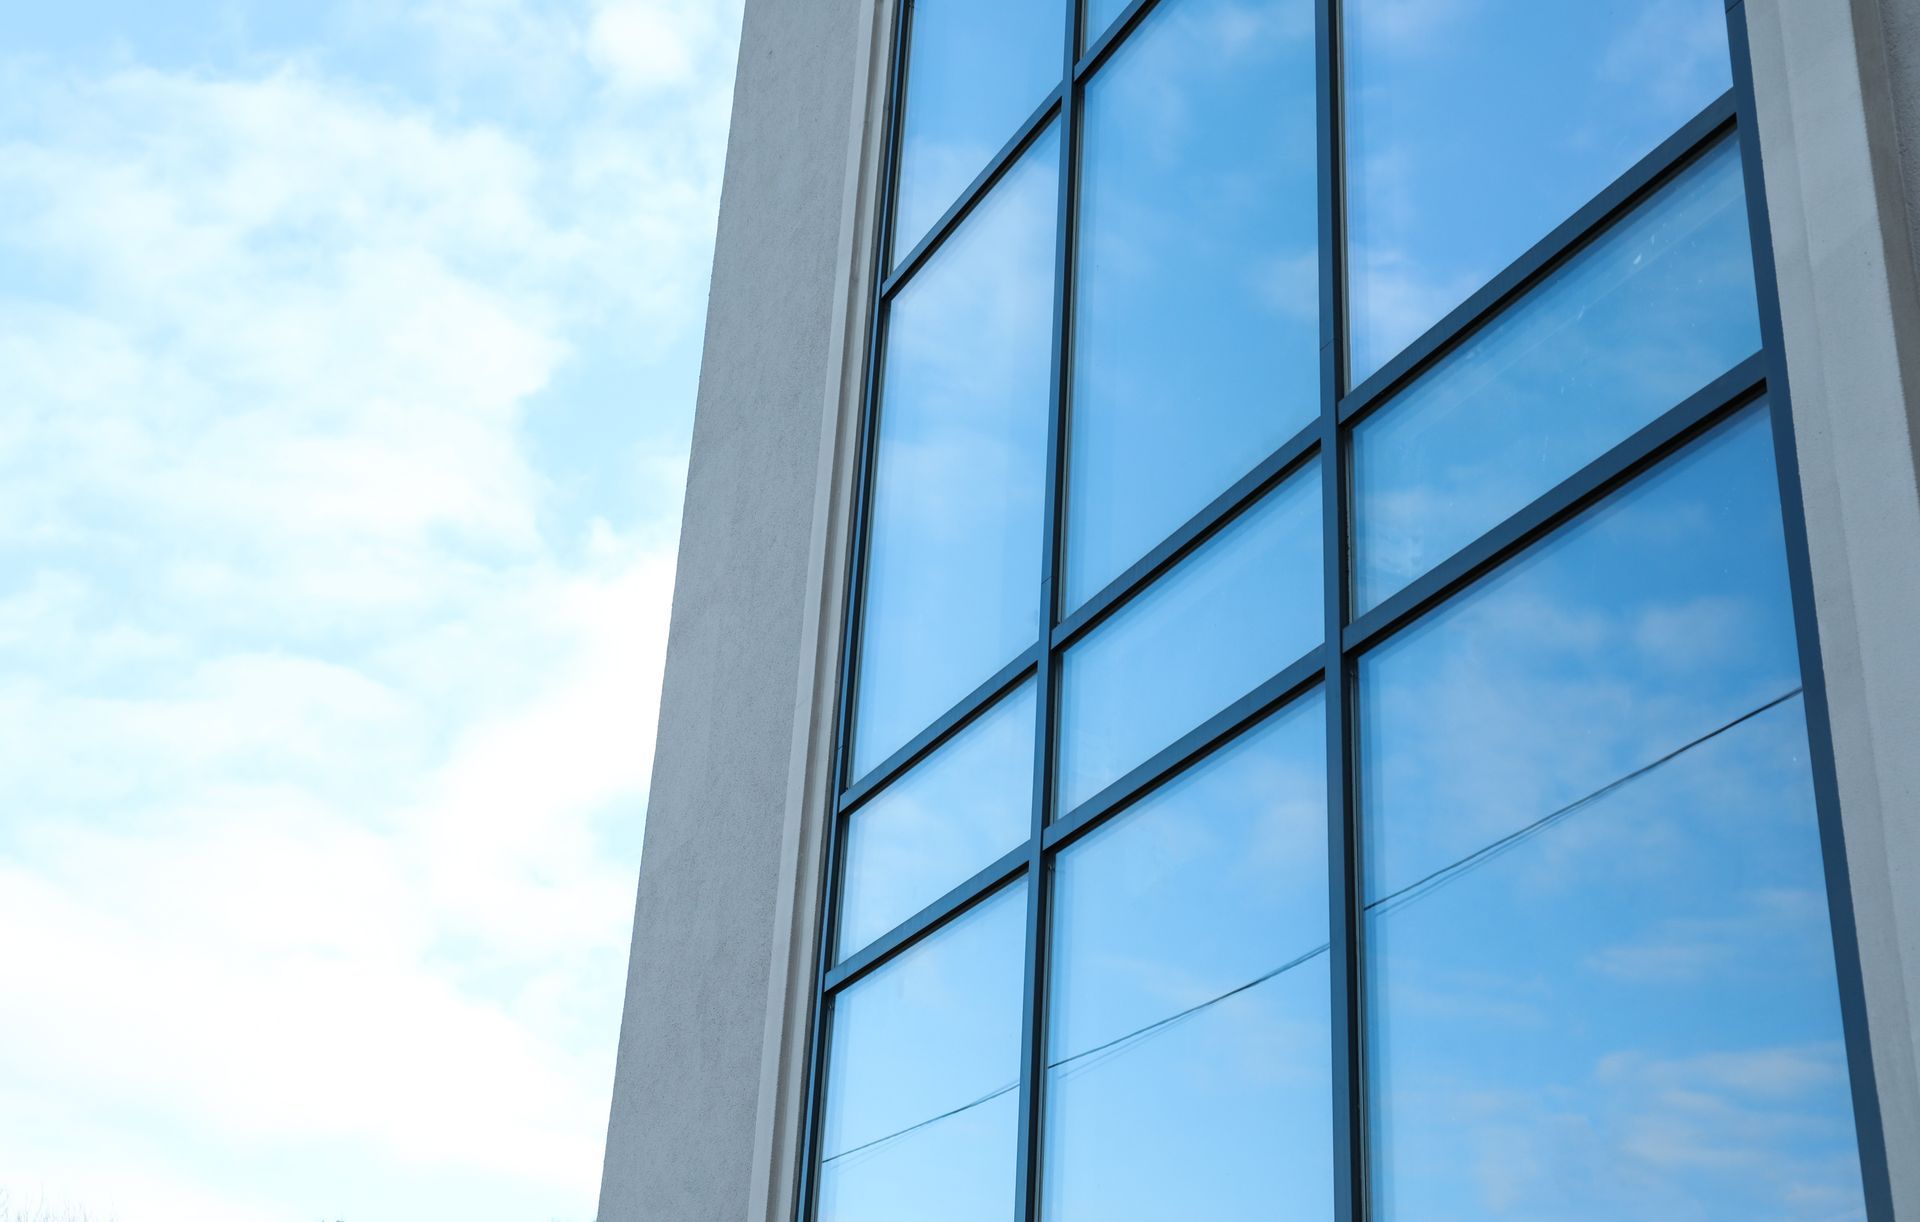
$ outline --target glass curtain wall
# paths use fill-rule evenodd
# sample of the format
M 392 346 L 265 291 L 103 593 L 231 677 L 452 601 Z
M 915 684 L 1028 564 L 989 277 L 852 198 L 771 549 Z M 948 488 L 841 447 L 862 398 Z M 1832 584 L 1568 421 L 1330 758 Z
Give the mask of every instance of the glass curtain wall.
M 1849 980 L 1852 946 L 1826 760 L 1785 409 L 1742 73 L 1743 18 L 1718 0 L 901 0 L 890 72 L 887 148 L 803 1153 L 799 1222 L 1162 1222 L 1166 1219 L 1884 1220 L 1884 1164 Z

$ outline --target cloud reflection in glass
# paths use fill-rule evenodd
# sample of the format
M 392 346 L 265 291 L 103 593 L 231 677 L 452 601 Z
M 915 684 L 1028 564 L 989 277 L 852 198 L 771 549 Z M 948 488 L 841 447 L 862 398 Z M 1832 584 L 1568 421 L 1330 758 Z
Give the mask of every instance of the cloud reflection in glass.
M 1803 716 L 1768 415 L 1753 407 L 1360 663 L 1374 1199 L 1381 1219 L 1847 1218 L 1864 1216 Z
M 889 756 L 1038 639 L 1047 423 L 1050 402 L 1052 316 L 1059 151 L 1057 129 L 1044 133 L 892 302 L 886 334 L 857 678 L 852 781 Z
M 1045 1216 L 1049 1222 L 1154 1222 L 1175 1217 L 1247 1222 L 1279 1216 L 1332 1217 L 1331 1052 L 1329 1017 L 1325 708 L 1317 690 L 1264 721 L 1062 853 L 1055 870 L 1046 1104 Z
M 909 17 L 909 46 L 891 266 L 911 252 L 1061 79 L 1067 0 L 918 0 L 901 8 Z
M 1351 383 L 1361 382 L 1731 86 L 1725 7 L 1721 0 L 1582 0 L 1578 3 L 1543 3 L 1539 0 L 1349 0 L 1343 6 Z
M 1429 370 L 1355 429 L 1352 440 L 1355 523 L 1353 578 L 1359 611 L 1375 605 L 1759 349 L 1760 333 L 1740 155 L 1728 137 Z
M 1320 468 L 1312 464 L 1293 474 L 1068 649 L 1062 660 L 1057 772 L 1058 814 L 1067 812 L 1300 658 L 1324 636 Z
M 1079 186 L 1064 602 L 1067 612 L 1078 607 L 1318 415 L 1319 355 L 1314 19 L 1311 0 L 1164 0 L 1086 87 Z
M 815 1219 L 825 1222 L 1000 1222 L 1013 1216 L 1026 909 L 1024 881 L 995 894 L 844 990 L 834 1001 Z

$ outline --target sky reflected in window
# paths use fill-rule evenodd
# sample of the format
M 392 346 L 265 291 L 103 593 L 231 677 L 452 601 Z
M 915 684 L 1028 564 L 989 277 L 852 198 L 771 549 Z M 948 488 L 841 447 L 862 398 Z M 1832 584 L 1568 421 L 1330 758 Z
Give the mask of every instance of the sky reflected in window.
M 1382 1219 L 1853 1218 L 1863 1215 L 1767 413 L 1754 408 L 1364 661 L 1360 668 L 1375 1203 Z
M 1292 476 L 1163 575 L 1067 651 L 1062 662 L 1057 779 L 1058 813 L 1065 813 L 1297 660 L 1323 636 L 1321 496 L 1319 467 L 1311 465 Z
M 1059 154 L 1057 131 L 1049 130 L 893 301 L 887 333 L 867 555 L 852 781 L 886 758 L 1038 639 L 1047 423 L 1051 400 L 1051 336 Z
M 835 1001 L 815 1217 L 820 1222 L 1000 1222 L 1013 1216 L 1026 903 L 1024 883 L 1016 883 L 988 899 L 845 990 Z
M 1362 422 L 1352 433 L 1355 518 L 1353 581 L 1359 611 L 1374 606 L 1758 350 L 1760 338 L 1745 197 L 1738 148 L 1730 137 L 1425 373 L 1407 390 Z
M 1319 367 L 1314 16 L 1311 0 L 1165 0 L 1127 39 L 1086 89 L 1079 202 L 1065 602 L 1069 611 L 1096 593 L 1318 414 Z
M 1597 0 L 1546 4 L 1536 0 L 1350 0 L 1345 6 L 1350 381 L 1361 382 L 1731 86 L 1725 8 L 1719 0 Z
M 1062 854 L 1055 872 L 1048 1054 L 1045 1193 L 1047 1222 L 1155 1222 L 1176 1217 L 1235 1222 L 1273 1218 L 1277 1201 L 1286 1201 L 1290 1217 L 1325 1218 L 1332 1214 L 1325 708 L 1317 691 L 1270 718 Z
M 896 262 L 912 251 L 1061 79 L 1067 0 L 916 0 L 902 9 L 910 15 L 907 83 L 897 188 L 893 251 Z
M 853 954 L 1029 838 L 1032 822 L 1036 691 L 1029 680 L 852 813 L 847 820 L 837 937 L 840 958 Z

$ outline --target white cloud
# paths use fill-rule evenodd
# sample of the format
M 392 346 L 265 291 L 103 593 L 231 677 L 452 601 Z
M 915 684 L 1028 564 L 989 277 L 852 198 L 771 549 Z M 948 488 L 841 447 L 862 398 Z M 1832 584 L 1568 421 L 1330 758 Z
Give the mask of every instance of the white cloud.
M 367 83 L 318 58 L 255 71 L 39 73 L 17 65 L 0 125 L 0 528 L 0 925 L 0 1190 L 114 1210 L 131 1222 L 299 1216 L 420 1217 L 408 1194 L 466 1218 L 589 1215 L 597 1177 L 671 584 L 672 523 L 619 506 L 557 507 L 572 464 L 613 461 L 628 480 L 678 480 L 688 408 L 592 371 L 661 368 L 694 350 L 711 235 L 738 6 L 615 5 L 543 12 L 504 0 L 445 0 L 412 14 L 442 60 L 484 75 L 490 48 L 522 38 L 548 80 L 577 79 L 590 99 L 649 90 L 645 105 L 587 106 L 562 123 L 522 123 Z M 557 436 L 544 413 L 570 393 L 594 393 L 587 439 Z M 238 1168 L 288 1163 L 319 1174 L 248 1179 Z
M 590 24 L 588 45 L 591 58 L 622 88 L 647 91 L 682 84 L 691 79 L 721 37 L 725 26 L 719 7 L 700 0 L 606 0 L 595 13 Z

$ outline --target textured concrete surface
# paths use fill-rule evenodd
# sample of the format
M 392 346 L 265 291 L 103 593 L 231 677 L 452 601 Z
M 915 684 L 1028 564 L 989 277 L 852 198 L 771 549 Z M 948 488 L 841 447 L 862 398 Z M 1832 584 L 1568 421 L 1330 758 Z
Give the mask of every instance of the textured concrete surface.
M 1920 1222 L 1920 994 L 1920 479 L 1916 478 L 1915 345 L 1919 338 L 1911 201 L 1920 165 L 1910 157 L 1920 132 L 1920 24 L 1911 0 L 1746 0 L 1761 138 L 1812 570 L 1867 1008 L 1897 1219 Z
M 1896 270 L 1890 280 L 1907 393 L 1906 407 L 1916 466 L 1920 468 L 1920 293 L 1914 290 L 1920 283 L 1920 4 L 1912 0 L 1857 0 L 1864 94 L 1881 102 L 1867 107 L 1870 140 L 1876 147 L 1876 159 L 1886 170 L 1880 203 L 1887 224 L 1888 258 Z
M 867 6 L 859 0 L 752 0 L 746 6 L 633 940 L 599 1211 L 600 1222 L 692 1222 L 744 1218 L 752 1193 L 770 962 L 773 951 L 800 677 L 816 649 L 808 628 L 824 413 L 841 355 L 835 317 L 855 91 Z
M 1866 7 L 1873 9 L 1883 35 L 1894 146 L 1897 151 L 1906 212 L 1910 255 L 1920 254 L 1920 5 L 1910 0 L 1876 0 Z

